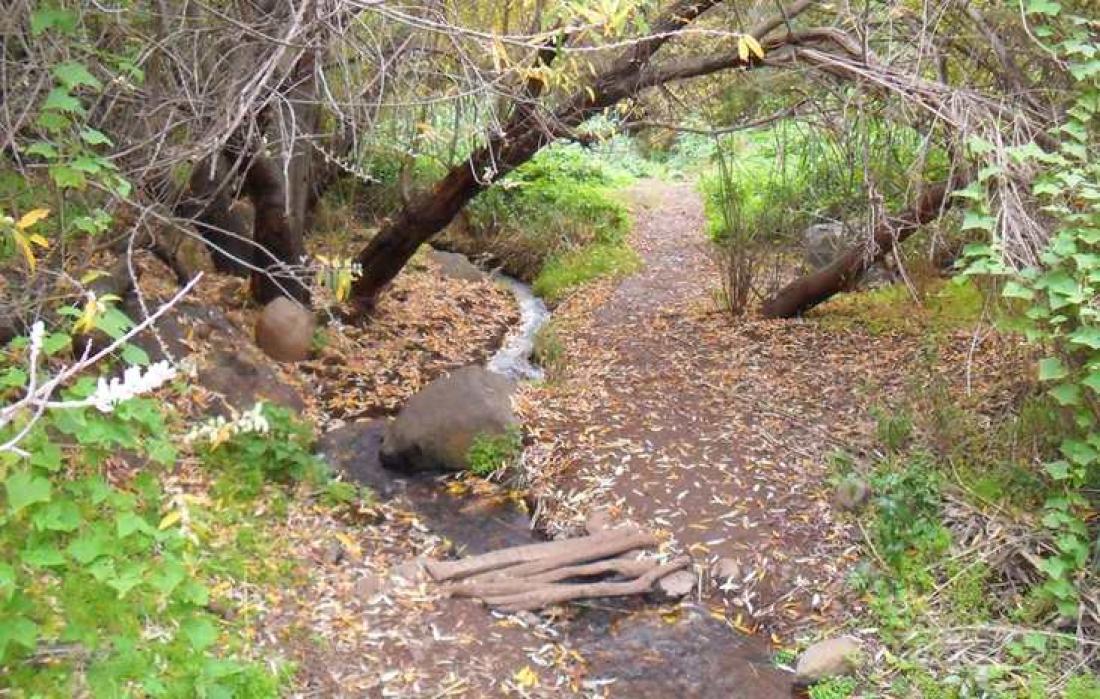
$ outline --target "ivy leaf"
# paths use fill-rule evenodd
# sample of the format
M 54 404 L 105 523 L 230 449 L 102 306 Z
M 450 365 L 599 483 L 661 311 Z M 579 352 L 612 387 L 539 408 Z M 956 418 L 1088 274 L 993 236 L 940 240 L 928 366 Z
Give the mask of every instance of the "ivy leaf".
M 983 214 L 979 212 L 969 211 L 965 214 L 961 229 L 964 230 L 971 230 L 975 229 L 987 231 L 992 231 L 997 223 L 994 217 Z
M 98 145 L 102 145 L 113 146 L 113 142 L 104 134 L 100 131 L 93 128 L 88 127 L 81 130 L 80 135 L 81 139 L 86 143 L 93 146 Z
M 1008 298 L 1017 298 L 1031 301 L 1034 297 L 1034 291 L 1015 281 L 1008 281 L 1004 286 L 1002 292 L 1002 296 Z
M 62 461 L 62 453 L 60 448 L 57 444 L 50 442 L 46 442 L 39 447 L 33 450 L 30 461 L 33 466 L 39 467 L 51 472 L 55 472 L 61 469 Z
M 1090 373 L 1081 383 L 1100 395 L 1100 370 L 1095 370 Z
M 82 189 L 86 186 L 87 182 L 85 175 L 80 171 L 66 165 L 56 165 L 49 168 L 49 174 L 51 178 L 58 187 L 62 189 L 72 188 L 73 189 Z
M 36 527 L 42 530 L 69 532 L 74 531 L 80 526 L 81 518 L 79 508 L 70 500 L 60 500 L 51 503 L 36 514 L 35 521 Z
M 1060 461 L 1051 462 L 1044 465 L 1044 468 L 1052 479 L 1060 481 L 1065 480 L 1069 477 L 1070 469 L 1070 464 L 1064 460 L 1058 460 Z
M 1056 357 L 1049 357 L 1039 361 L 1039 365 L 1038 379 L 1041 381 L 1050 381 L 1063 379 L 1069 374 L 1068 370 L 1060 359 Z
M 32 34 L 36 37 L 49 30 L 54 29 L 63 34 L 71 34 L 76 30 L 78 18 L 76 14 L 70 10 L 55 8 L 44 8 L 33 11 L 30 18 L 30 26 Z
M 25 471 L 16 473 L 8 477 L 5 483 L 8 496 L 9 512 L 14 515 L 32 504 L 49 501 L 51 497 L 51 483 L 46 479 Z
M 107 543 L 104 535 L 100 532 L 84 534 L 72 541 L 67 548 L 68 553 L 79 563 L 86 565 L 105 554 L 107 549 Z

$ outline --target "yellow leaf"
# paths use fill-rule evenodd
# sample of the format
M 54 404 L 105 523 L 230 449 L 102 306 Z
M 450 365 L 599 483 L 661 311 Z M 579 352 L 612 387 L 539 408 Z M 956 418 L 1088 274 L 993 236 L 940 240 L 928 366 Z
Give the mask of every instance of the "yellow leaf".
M 163 517 L 158 526 L 158 530 L 164 530 L 174 525 L 179 522 L 181 518 L 181 514 L 178 510 L 174 510 Z
M 36 271 L 37 260 L 32 248 L 29 240 L 17 230 L 12 230 L 13 241 L 16 245 L 24 257 L 31 272 Z
M 28 240 L 36 245 L 43 248 L 47 248 L 49 245 L 48 241 L 42 236 L 38 234 L 33 234 L 28 236 Z
M 746 41 L 744 36 L 740 36 L 738 40 L 738 56 L 740 61 L 744 62 L 748 60 L 749 56 L 749 48 Z
M 75 323 L 73 329 L 74 333 L 82 333 L 89 332 L 95 328 L 95 322 L 99 312 L 100 304 L 93 294 L 89 294 L 89 297 L 80 316 Z
M 100 270 L 92 270 L 83 275 L 80 279 L 80 283 L 83 285 L 87 285 L 102 277 L 107 276 L 107 272 Z
M 526 665 L 514 674 L 513 679 L 518 686 L 525 689 L 532 688 L 538 685 L 539 680 L 537 675 L 530 667 Z
M 35 209 L 25 214 L 16 224 L 16 226 L 20 231 L 25 230 L 40 221 L 46 218 L 49 214 L 49 209 Z
M 746 34 L 741 37 L 741 40 L 755 56 L 760 59 L 763 59 L 765 55 L 762 47 L 754 36 Z

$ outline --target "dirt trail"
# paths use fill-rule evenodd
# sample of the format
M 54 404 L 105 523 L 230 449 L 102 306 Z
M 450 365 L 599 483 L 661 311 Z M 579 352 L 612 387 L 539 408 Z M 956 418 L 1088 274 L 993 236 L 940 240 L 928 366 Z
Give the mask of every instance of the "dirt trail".
M 724 605 L 730 618 L 756 619 L 788 639 L 800 626 L 825 623 L 844 593 L 839 574 L 854 558 L 850 527 L 834 518 L 826 455 L 840 443 L 853 443 L 867 428 L 867 418 L 853 392 L 863 381 L 863 348 L 849 337 L 835 336 L 805 323 L 732 322 L 717 311 L 710 295 L 719 278 L 704 249 L 702 203 L 693 185 L 646 181 L 630 191 L 635 224 L 631 242 L 644 259 L 645 268 L 581 311 L 564 309 L 563 334 L 572 365 L 567 380 L 541 397 L 550 416 L 543 435 L 557 440 L 551 518 L 563 523 L 598 506 L 609 506 L 623 517 L 671 533 L 672 548 L 688 550 L 700 564 L 730 557 L 740 562 L 741 579 L 711 598 Z

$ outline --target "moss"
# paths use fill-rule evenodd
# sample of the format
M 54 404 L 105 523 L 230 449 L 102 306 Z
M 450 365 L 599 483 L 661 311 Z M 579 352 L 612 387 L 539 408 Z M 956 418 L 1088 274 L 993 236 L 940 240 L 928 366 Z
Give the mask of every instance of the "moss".
M 551 303 L 558 302 L 582 285 L 596 279 L 606 277 L 621 277 L 637 271 L 641 266 L 641 261 L 636 252 L 625 243 L 596 243 L 583 248 L 552 257 L 546 264 L 533 283 L 533 291 Z

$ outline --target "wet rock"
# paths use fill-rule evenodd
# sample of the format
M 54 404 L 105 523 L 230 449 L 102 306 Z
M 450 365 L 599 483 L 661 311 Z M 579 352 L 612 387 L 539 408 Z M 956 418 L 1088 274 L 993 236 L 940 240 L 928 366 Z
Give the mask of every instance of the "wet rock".
M 405 489 L 405 482 L 395 477 L 394 473 L 383 468 L 379 456 L 387 421 L 379 419 L 370 421 L 354 422 L 324 433 L 318 440 L 315 450 L 316 454 L 332 467 L 335 472 L 343 474 L 351 481 L 369 487 L 377 497 L 388 500 Z
M 866 482 L 858 478 L 850 477 L 841 481 L 837 486 L 834 495 L 834 502 L 838 508 L 847 511 L 857 511 L 866 503 L 870 495 L 870 489 Z
M 722 558 L 714 563 L 711 573 L 713 578 L 720 587 L 730 582 L 739 582 L 742 578 L 742 570 L 740 564 L 736 559 L 728 558 Z
M 849 637 L 838 637 L 813 644 L 799 657 L 796 667 L 796 681 L 802 684 L 809 684 L 837 676 L 851 674 L 858 668 L 861 652 L 861 645 L 856 639 Z
M 479 366 L 464 367 L 434 381 L 411 398 L 385 432 L 380 454 L 382 466 L 403 472 L 460 471 L 468 467 L 467 454 L 478 435 L 497 435 L 519 426 L 511 405 L 512 382 Z
M 248 348 L 238 352 L 216 351 L 204 359 L 198 375 L 198 382 L 207 389 L 221 395 L 221 402 L 212 406 L 215 413 L 226 415 L 231 412 L 228 408 L 239 411 L 247 410 L 261 400 L 281 405 L 297 412 L 304 410 L 306 404 L 296 389 L 282 381 L 264 356 L 253 348 Z
M 679 599 L 685 597 L 691 593 L 695 587 L 697 581 L 696 576 L 691 570 L 681 570 L 670 574 L 660 579 L 657 583 L 658 590 L 665 596 L 670 599 Z
M 417 585 L 428 580 L 428 575 L 424 567 L 424 561 L 419 558 L 413 558 L 402 562 L 393 568 L 390 575 L 390 580 L 395 584 L 399 586 L 412 586 Z
M 309 358 L 317 322 L 313 313 L 294 301 L 285 297 L 277 297 L 265 306 L 256 323 L 255 330 L 255 342 L 269 357 L 282 362 L 295 362 Z

